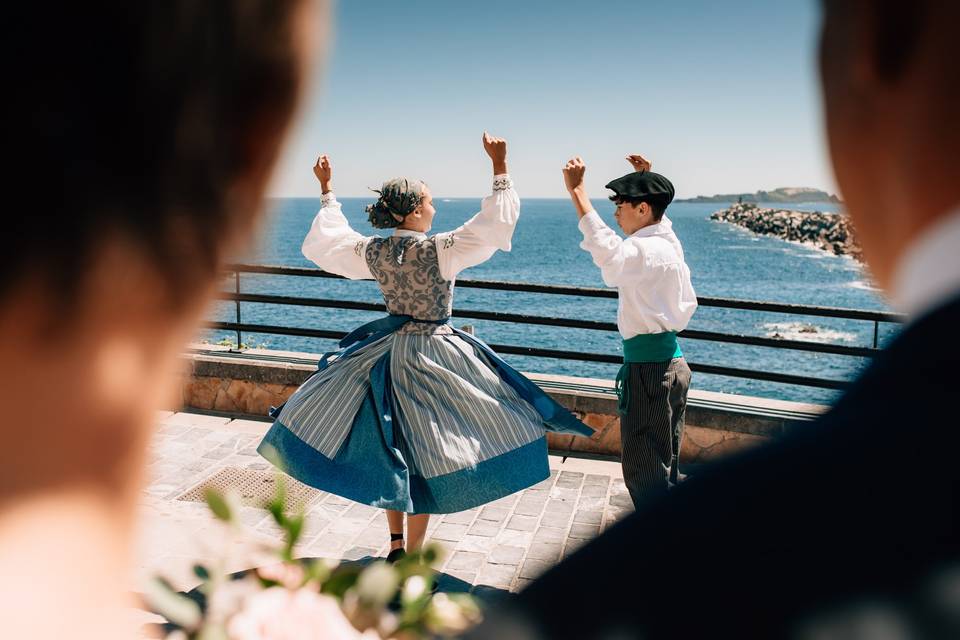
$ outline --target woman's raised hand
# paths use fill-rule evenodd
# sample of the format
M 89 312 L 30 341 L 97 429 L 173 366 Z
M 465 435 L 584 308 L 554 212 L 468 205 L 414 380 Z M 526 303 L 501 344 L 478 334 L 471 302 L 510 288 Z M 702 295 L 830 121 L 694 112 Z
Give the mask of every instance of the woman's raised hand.
M 505 139 L 491 136 L 484 130 L 483 137 L 483 145 L 486 152 L 493 162 L 494 174 L 502 174 L 507 173 L 506 163 L 507 145 Z
M 313 169 L 315 175 L 321 184 L 323 193 L 330 191 L 330 185 L 332 177 L 332 168 L 330 160 L 327 155 L 321 155 L 318 159 L 316 164 Z

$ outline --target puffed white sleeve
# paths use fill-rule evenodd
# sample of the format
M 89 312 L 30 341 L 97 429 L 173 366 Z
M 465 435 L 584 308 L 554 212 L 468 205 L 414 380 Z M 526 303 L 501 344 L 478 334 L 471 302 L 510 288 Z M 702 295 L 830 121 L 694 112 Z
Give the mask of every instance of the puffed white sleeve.
M 645 261 L 640 247 L 637 243 L 624 240 L 605 224 L 596 211 L 592 210 L 582 217 L 578 226 L 584 237 L 579 246 L 590 253 L 594 263 L 600 268 L 603 281 L 607 286 L 616 287 L 626 283 L 636 284 L 645 274 Z
M 341 210 L 341 206 L 331 191 L 322 196 L 322 207 L 314 219 L 310 229 L 304 240 L 302 247 L 303 255 L 324 270 L 352 279 L 372 279 L 374 275 L 370 272 L 365 256 L 366 245 L 371 238 L 363 236 L 351 228 Z
M 520 201 L 508 174 L 494 176 L 492 194 L 483 199 L 480 211 L 457 229 L 436 235 L 440 275 L 448 280 L 452 279 L 463 270 L 488 260 L 497 250 L 510 251 L 512 236 L 520 213 Z

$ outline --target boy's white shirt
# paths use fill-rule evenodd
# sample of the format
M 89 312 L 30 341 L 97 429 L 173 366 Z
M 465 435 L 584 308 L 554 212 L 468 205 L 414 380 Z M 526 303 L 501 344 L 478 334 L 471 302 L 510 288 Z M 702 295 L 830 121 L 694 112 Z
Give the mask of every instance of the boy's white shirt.
M 445 280 L 453 280 L 463 270 L 486 261 L 498 250 L 510 251 L 512 237 L 520 212 L 520 201 L 508 174 L 495 175 L 492 194 L 483 199 L 480 211 L 456 230 L 435 234 L 440 274 Z M 331 191 L 322 196 L 322 207 L 316 216 L 302 246 L 303 255 L 323 269 L 351 279 L 374 279 L 365 257 L 366 246 L 375 236 L 364 236 L 351 228 L 341 210 L 341 206 Z M 394 235 L 426 238 L 426 234 L 410 230 L 396 229 Z
M 681 244 L 672 229 L 672 223 L 665 215 L 659 223 L 642 228 L 624 239 L 606 225 L 594 209 L 581 218 L 579 226 L 584 238 L 580 246 L 591 254 L 594 262 L 600 269 L 605 285 L 618 288 L 619 296 L 617 325 L 623 338 L 628 339 L 640 334 L 660 333 L 669 331 L 678 332 L 684 330 L 698 305 Z

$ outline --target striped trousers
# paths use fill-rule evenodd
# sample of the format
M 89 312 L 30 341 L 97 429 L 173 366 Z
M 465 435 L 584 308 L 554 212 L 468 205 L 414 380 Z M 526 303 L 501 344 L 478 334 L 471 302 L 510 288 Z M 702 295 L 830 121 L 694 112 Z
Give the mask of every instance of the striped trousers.
M 663 492 L 678 482 L 678 467 L 687 398 L 692 373 L 683 357 L 658 363 L 630 363 L 628 382 L 628 402 L 625 415 L 621 415 L 622 468 L 625 482 L 635 507 L 653 495 Z

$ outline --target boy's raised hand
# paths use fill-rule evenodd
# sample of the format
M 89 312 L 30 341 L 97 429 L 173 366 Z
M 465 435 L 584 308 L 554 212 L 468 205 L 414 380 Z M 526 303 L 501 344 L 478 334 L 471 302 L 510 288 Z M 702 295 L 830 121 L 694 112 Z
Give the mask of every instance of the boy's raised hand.
M 626 156 L 626 160 L 631 164 L 635 171 L 639 172 L 650 171 L 652 167 L 652 162 L 646 159 L 641 154 L 633 154 Z
M 566 187 L 568 191 L 572 191 L 583 185 L 583 178 L 586 167 L 581 157 L 577 156 L 567 162 L 563 169 L 563 174 Z
M 313 171 L 316 177 L 320 182 L 324 193 L 328 193 L 332 175 L 332 168 L 330 160 L 328 156 L 324 154 L 319 157 L 313 169 Z

